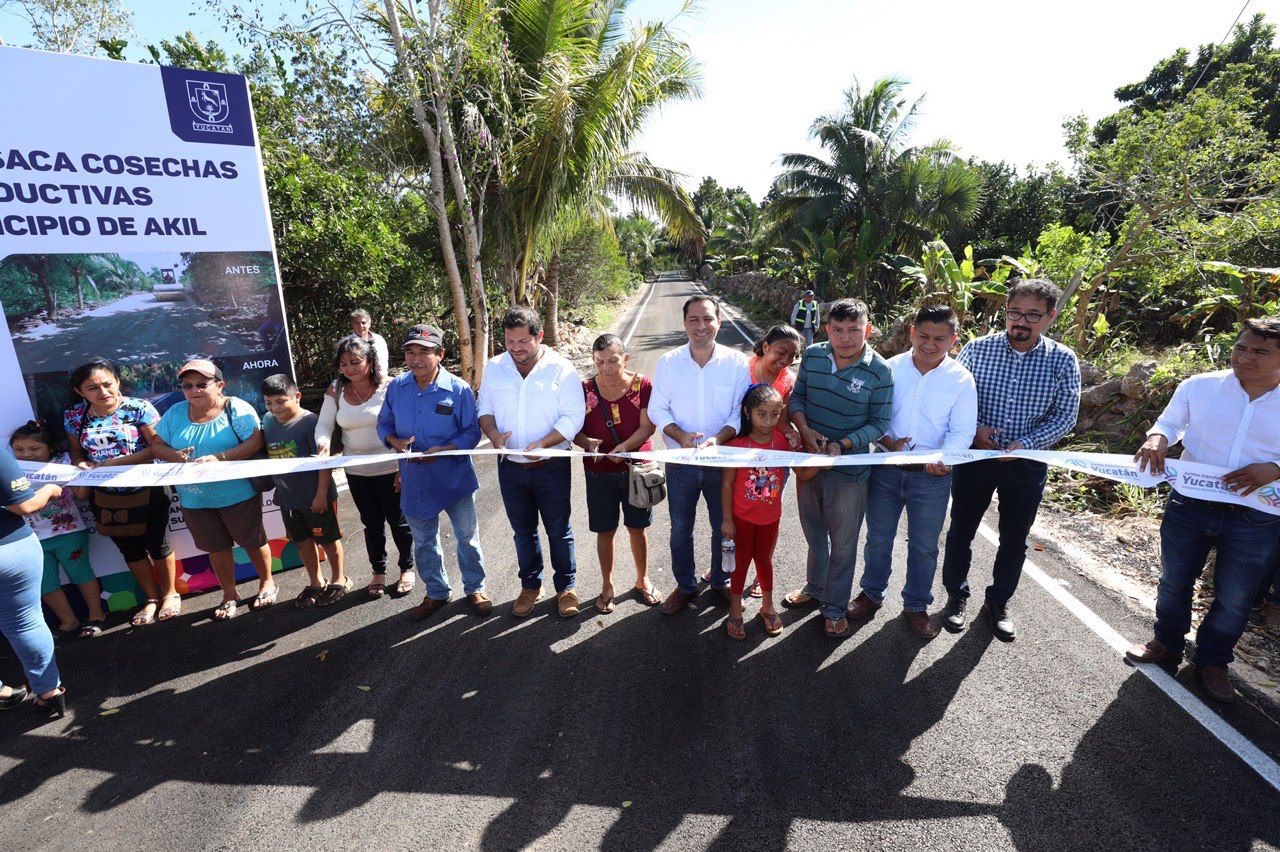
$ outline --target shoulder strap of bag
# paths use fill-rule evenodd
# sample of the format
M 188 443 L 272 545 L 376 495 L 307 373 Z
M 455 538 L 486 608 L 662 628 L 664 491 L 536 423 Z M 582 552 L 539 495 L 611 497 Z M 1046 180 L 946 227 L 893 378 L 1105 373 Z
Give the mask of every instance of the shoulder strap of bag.
M 591 379 L 592 388 L 597 397 L 600 401 L 600 410 L 606 426 L 615 443 L 615 447 L 623 442 L 619 435 L 610 414 L 608 402 L 602 395 L 595 378 Z

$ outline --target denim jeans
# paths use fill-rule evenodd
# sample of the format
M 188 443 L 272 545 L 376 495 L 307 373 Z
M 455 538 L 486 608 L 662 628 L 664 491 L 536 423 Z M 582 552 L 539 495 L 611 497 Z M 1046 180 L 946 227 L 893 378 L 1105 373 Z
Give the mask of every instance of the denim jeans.
M 894 543 L 902 510 L 906 509 L 908 526 L 908 548 L 905 585 L 902 593 L 905 611 L 925 611 L 933 601 L 932 588 L 937 569 L 940 536 L 946 517 L 951 488 L 951 475 L 935 476 L 923 471 L 904 471 L 895 466 L 886 465 L 873 468 L 869 481 L 866 514 L 867 531 L 861 589 L 876 602 L 883 601 L 890 577 Z
M 1280 535 L 1278 535 L 1275 552 L 1267 569 L 1263 583 L 1260 589 L 1259 596 L 1267 602 L 1280 605 Z
M 1216 548 L 1217 557 L 1214 578 L 1214 600 L 1196 633 L 1196 664 L 1226 667 L 1233 659 L 1233 649 L 1248 623 L 1254 597 L 1266 573 L 1280 533 L 1280 516 L 1246 508 L 1189 498 L 1174 492 L 1168 498 L 1161 526 L 1161 551 L 1162 571 L 1157 594 L 1155 637 L 1174 651 L 1182 650 L 1191 621 L 1192 596 L 1195 582 L 1204 569 L 1210 548 Z
M 389 526 L 398 554 L 398 567 L 401 572 L 413 570 L 413 557 L 414 543 L 410 529 L 400 506 L 400 497 L 394 488 L 395 472 L 376 476 L 361 476 L 349 474 L 347 479 L 350 493 L 361 519 L 366 550 L 374 573 L 386 573 L 387 554 L 385 528 Z
M 866 507 L 868 485 L 844 475 L 824 470 L 811 480 L 797 482 L 800 521 L 808 546 L 805 594 L 818 600 L 823 617 L 838 619 L 845 617 L 852 591 L 857 561 L 857 544 Z
M 806 347 L 812 345 L 814 341 L 815 329 L 812 327 L 805 327 L 801 332 L 804 338 Z
M 1043 463 L 1014 458 L 1009 460 L 991 459 L 955 466 L 952 476 L 952 505 L 942 572 L 944 585 L 949 594 L 965 598 L 970 596 L 968 577 L 972 560 L 972 542 L 995 493 L 999 495 L 999 544 L 993 568 L 993 582 L 986 590 L 986 599 L 995 604 L 1006 604 L 1016 591 L 1025 559 L 1027 539 L 1042 499 L 1047 470 Z
M 576 571 L 574 538 L 570 523 L 571 507 L 571 466 L 569 458 L 559 458 L 531 468 L 504 459 L 498 464 L 499 485 L 507 516 L 512 527 L 522 589 L 541 589 L 544 564 L 542 548 L 538 535 L 538 521 L 540 516 L 548 538 L 555 591 L 559 593 L 574 587 Z
M 43 550 L 37 537 L 32 533 L 0 545 L 0 631 L 9 642 L 21 663 L 32 691 L 37 695 L 53 691 L 61 684 L 60 675 L 54 656 L 54 640 L 43 615 L 40 597 L 43 560 Z
M 712 586 L 716 588 L 728 587 L 731 575 L 721 569 L 721 526 L 723 521 L 721 495 L 722 472 L 719 468 L 669 463 L 666 467 L 668 499 L 670 518 L 670 548 L 673 577 L 681 590 L 688 593 L 696 593 L 698 585 L 693 534 L 699 497 L 705 501 L 711 530 L 709 562 Z
M 485 576 L 483 555 L 480 542 L 474 491 L 443 510 L 449 517 L 456 543 L 456 552 L 465 595 L 483 590 Z M 417 570 L 424 582 L 427 596 L 437 600 L 446 600 L 450 597 L 451 589 L 444 563 L 439 533 L 439 515 L 427 518 L 406 517 L 414 539 Z

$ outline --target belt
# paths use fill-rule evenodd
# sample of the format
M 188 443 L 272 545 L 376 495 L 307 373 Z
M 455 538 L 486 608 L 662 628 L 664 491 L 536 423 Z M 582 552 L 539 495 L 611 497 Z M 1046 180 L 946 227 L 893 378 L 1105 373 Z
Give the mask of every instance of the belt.
M 903 472 L 925 472 L 925 464 L 916 463 L 918 464 L 911 464 L 897 465 L 896 467 Z
M 534 469 L 545 466 L 556 460 L 549 458 L 528 462 L 517 462 L 510 458 L 504 456 L 503 460 L 509 463 L 517 466 L 523 469 Z

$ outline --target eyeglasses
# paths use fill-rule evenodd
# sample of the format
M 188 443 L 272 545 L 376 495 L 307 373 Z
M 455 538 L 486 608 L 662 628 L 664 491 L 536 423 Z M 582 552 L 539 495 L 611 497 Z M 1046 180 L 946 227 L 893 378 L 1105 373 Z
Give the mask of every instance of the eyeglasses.
M 183 383 L 181 386 L 184 391 L 197 389 L 202 390 L 206 389 L 209 385 L 214 383 L 211 381 L 201 381 L 203 382 L 189 383 Z
M 1039 322 L 1044 318 L 1045 314 L 1038 312 L 1024 312 L 1007 308 L 1005 312 L 1007 318 L 1016 321 L 1023 321 L 1034 324 Z

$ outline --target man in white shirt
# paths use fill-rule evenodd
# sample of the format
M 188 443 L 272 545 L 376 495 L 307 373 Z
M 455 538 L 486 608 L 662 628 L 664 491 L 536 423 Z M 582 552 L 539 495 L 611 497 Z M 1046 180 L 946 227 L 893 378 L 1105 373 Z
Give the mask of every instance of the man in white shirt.
M 1182 661 L 1186 635 L 1191 625 L 1192 595 L 1211 548 L 1215 548 L 1214 599 L 1197 632 L 1195 661 L 1201 683 L 1213 698 L 1226 702 L 1236 697 L 1228 672 L 1234 649 L 1248 622 L 1254 597 L 1264 581 L 1280 530 L 1280 516 L 1242 506 L 1188 497 L 1174 491 L 1169 494 L 1161 527 L 1162 576 L 1159 583 L 1153 640 L 1130 647 L 1125 655 L 1136 662 L 1177 664 Z M 1222 480 L 1224 487 L 1243 496 L 1259 491 L 1280 503 L 1280 393 L 1280 319 L 1247 320 L 1236 339 L 1229 370 L 1196 375 L 1181 383 L 1134 458 L 1140 468 L 1163 474 L 1168 445 L 1181 441 L 1184 449 L 1181 459 L 1228 469 Z
M 371 317 L 367 310 L 357 309 L 350 314 L 350 327 L 354 335 L 369 342 L 374 348 L 380 363 L 383 375 L 388 375 L 390 369 L 388 345 L 384 337 L 377 333 L 371 331 Z
M 847 609 L 850 620 L 865 618 L 882 606 L 890 576 L 894 542 L 902 510 L 906 509 L 908 524 L 907 574 L 903 592 L 904 616 L 914 633 L 927 640 L 936 637 L 938 630 L 928 615 L 939 550 L 939 539 L 946 516 L 951 486 L 951 467 L 941 463 L 906 465 L 887 465 L 871 468 L 866 513 L 867 536 L 860 593 Z M 888 433 L 877 442 L 886 450 L 966 450 L 971 446 L 977 427 L 977 389 L 972 374 L 948 354 L 958 339 L 958 317 L 948 305 L 935 305 L 919 309 L 909 330 L 913 349 L 887 360 L 894 379 L 893 413 Z
M 479 398 L 479 426 L 494 448 L 567 449 L 584 424 L 585 404 L 581 380 L 572 363 L 544 345 L 540 316 L 526 306 L 508 309 L 502 320 L 506 353 L 488 361 Z M 499 457 L 498 478 L 504 506 L 513 531 L 522 589 L 511 610 L 514 617 L 527 617 L 542 594 L 543 555 L 537 529 L 540 515 L 549 543 L 558 611 L 563 618 L 576 615 L 580 609 L 575 587 L 576 566 L 573 533 L 571 527 L 571 467 L 569 458 L 543 458 L 509 455 Z
M 744 354 L 715 342 L 721 322 L 719 301 L 707 295 L 693 295 L 682 306 L 688 343 L 660 357 L 654 376 L 649 415 L 668 447 L 696 448 L 722 443 L 735 436 L 740 420 L 740 404 L 750 383 L 748 364 Z M 663 603 L 664 614 L 676 614 L 696 595 L 698 584 L 694 555 L 693 531 L 699 496 L 705 501 L 711 530 L 710 555 L 711 585 L 727 597 L 730 575 L 721 569 L 721 469 L 671 463 L 666 467 L 669 512 L 671 521 L 670 544 L 673 575 L 678 585 Z

